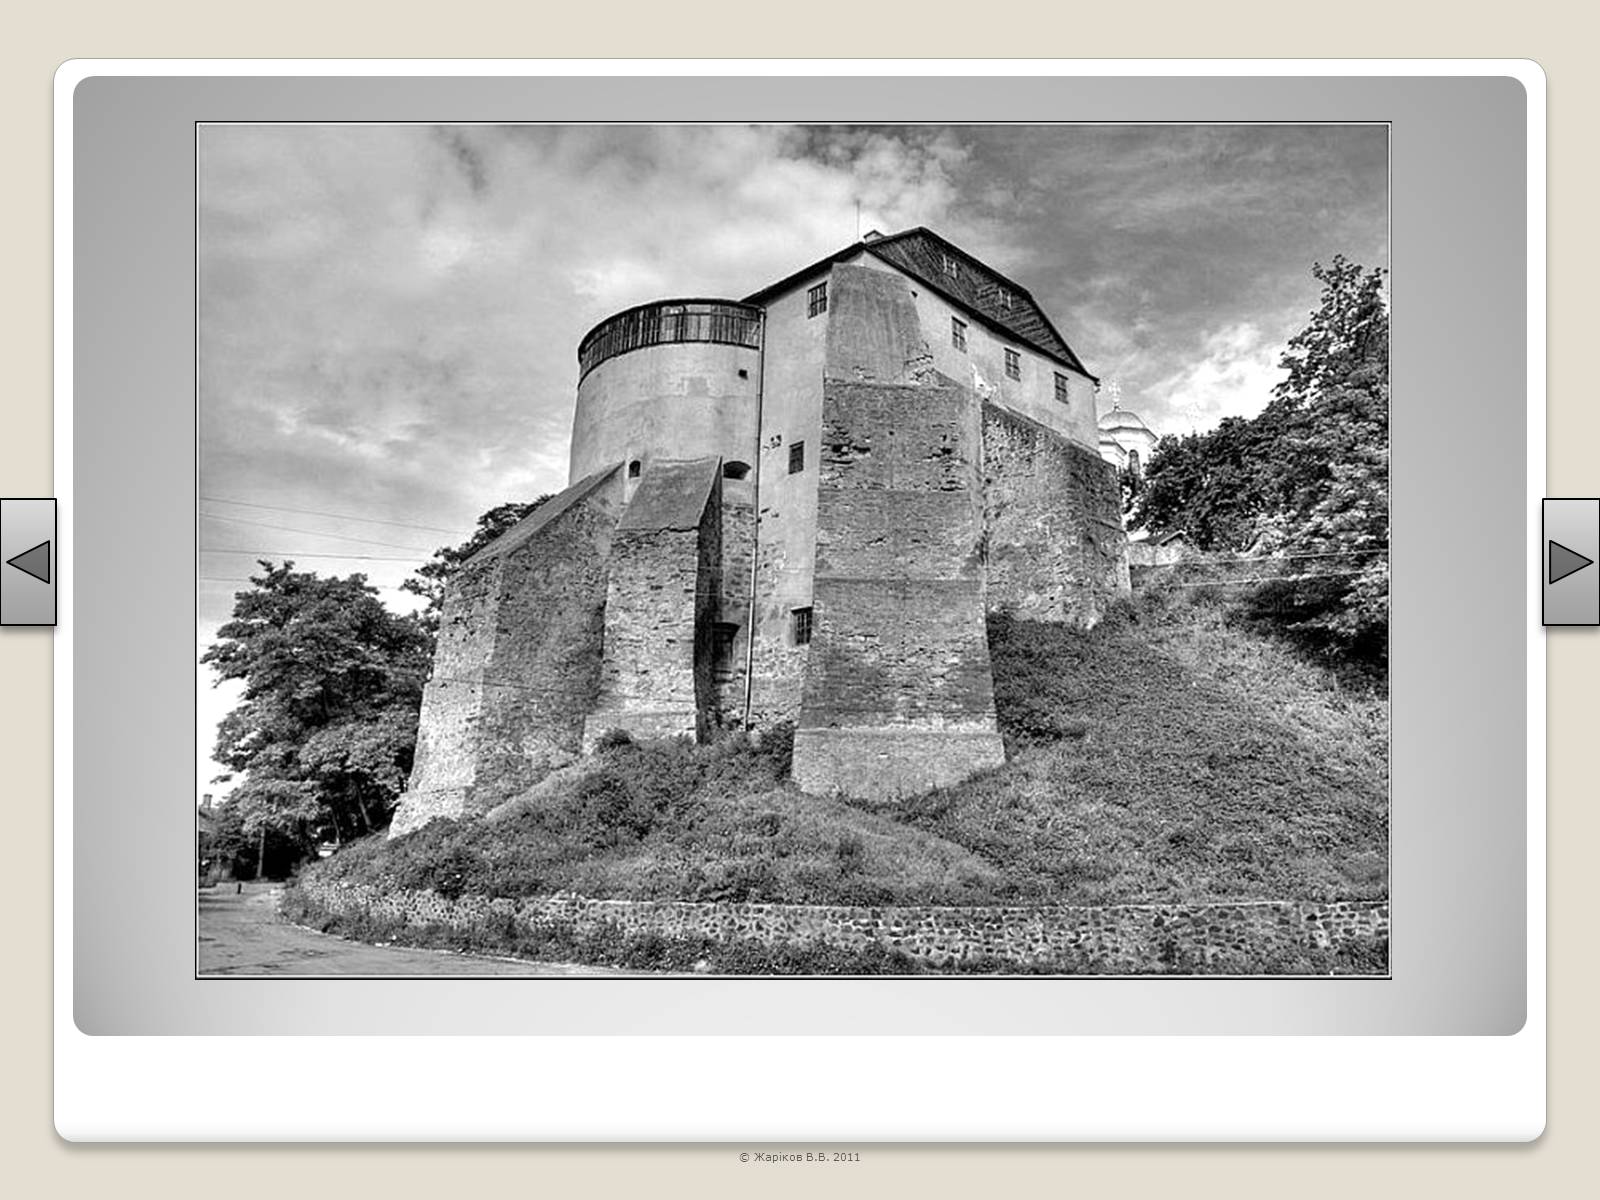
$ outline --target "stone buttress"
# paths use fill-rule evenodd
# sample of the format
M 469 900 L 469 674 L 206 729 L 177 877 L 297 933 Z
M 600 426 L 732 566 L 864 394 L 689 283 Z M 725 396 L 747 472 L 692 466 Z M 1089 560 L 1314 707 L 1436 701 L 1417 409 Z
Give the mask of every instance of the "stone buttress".
M 835 266 L 830 279 L 831 297 L 819 462 L 813 635 L 806 667 L 794 755 L 794 779 L 808 792 L 893 800 L 952 783 L 1003 762 L 987 643 L 983 562 L 983 444 L 980 400 L 971 389 L 932 370 L 908 285 L 883 271 Z
M 604 626 L 604 649 L 598 699 L 584 724 L 583 749 L 590 750 L 601 736 L 614 729 L 641 738 L 686 736 L 705 739 L 717 702 L 712 671 L 712 630 L 718 598 L 721 552 L 720 459 L 710 457 L 683 462 L 653 461 L 640 482 L 612 540 Z

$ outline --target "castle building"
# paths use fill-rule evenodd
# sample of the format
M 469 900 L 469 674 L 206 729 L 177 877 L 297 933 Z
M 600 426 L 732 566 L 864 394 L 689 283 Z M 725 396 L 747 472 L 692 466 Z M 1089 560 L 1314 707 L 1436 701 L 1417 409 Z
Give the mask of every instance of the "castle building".
M 475 816 L 519 794 L 617 730 L 638 738 L 715 736 L 718 730 L 795 725 L 794 777 L 806 792 L 891 800 L 957 781 L 1003 762 L 986 631 L 992 613 L 1090 627 L 1129 580 L 1117 478 L 1097 452 L 1096 382 L 1027 289 L 925 228 L 866 238 L 742 299 L 662 299 L 604 319 L 580 341 L 568 487 L 461 567 L 446 597 L 412 776 L 392 830 L 401 834 L 439 816 Z

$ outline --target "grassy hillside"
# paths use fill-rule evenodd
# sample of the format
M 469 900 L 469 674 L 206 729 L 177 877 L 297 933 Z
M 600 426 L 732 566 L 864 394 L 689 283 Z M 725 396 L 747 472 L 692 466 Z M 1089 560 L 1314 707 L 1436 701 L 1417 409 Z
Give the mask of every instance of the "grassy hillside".
M 395 886 L 509 897 L 568 889 L 588 896 L 862 904 L 1044 902 L 1079 904 L 1272 898 L 1355 899 L 1387 894 L 1387 703 L 1380 695 L 1350 690 L 1267 639 L 1228 625 L 1220 607 L 1169 597 L 1122 605 L 1092 633 L 997 618 L 991 629 L 998 709 L 1009 762 L 985 776 L 899 804 L 869 806 L 803 796 L 787 780 L 790 738 L 771 735 L 758 747 L 739 737 L 708 747 L 619 744 L 606 749 L 591 769 L 552 781 L 486 822 L 439 822 L 402 839 L 355 844 L 313 870 Z
M 1035 623 L 996 621 L 991 627 L 999 716 L 1008 747 L 1008 764 L 989 775 L 918 798 L 895 813 L 903 824 L 944 837 L 1003 867 L 1010 894 L 1026 900 L 1089 904 L 1258 898 L 1345 899 L 1382 897 L 1387 885 L 1387 703 L 1382 697 L 1342 689 L 1326 672 L 1298 661 L 1287 649 L 1226 624 L 1220 608 L 1179 602 L 1121 609 L 1089 635 Z

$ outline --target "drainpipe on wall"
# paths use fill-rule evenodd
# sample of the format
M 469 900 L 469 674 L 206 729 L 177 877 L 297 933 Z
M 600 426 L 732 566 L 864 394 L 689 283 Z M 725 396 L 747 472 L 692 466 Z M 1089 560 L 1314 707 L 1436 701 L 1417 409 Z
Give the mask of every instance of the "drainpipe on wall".
M 757 423 L 755 453 L 753 462 L 752 513 L 755 524 L 752 548 L 747 639 L 746 679 L 743 727 L 746 732 L 750 732 L 753 695 L 753 663 L 756 628 L 761 517 L 760 494 L 763 421 L 765 346 L 766 340 L 765 321 L 766 313 L 763 307 L 760 317 L 757 380 Z

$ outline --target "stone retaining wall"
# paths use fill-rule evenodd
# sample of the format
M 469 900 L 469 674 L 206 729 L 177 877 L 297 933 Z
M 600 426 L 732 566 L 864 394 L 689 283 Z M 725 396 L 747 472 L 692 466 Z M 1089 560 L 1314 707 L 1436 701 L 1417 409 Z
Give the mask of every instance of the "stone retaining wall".
M 1289 959 L 1309 949 L 1329 952 L 1351 943 L 1389 938 L 1389 906 L 1387 900 L 1334 902 L 1272 901 L 1195 905 L 956 907 L 921 906 L 865 907 L 590 899 L 560 894 L 517 901 L 468 895 L 453 901 L 430 891 L 384 893 L 367 885 L 318 880 L 313 873 L 300 885 L 311 899 L 338 916 L 361 914 L 413 924 L 469 928 L 489 918 L 510 918 L 528 928 L 564 928 L 580 934 L 611 926 L 626 934 L 778 945 L 821 945 L 856 951 L 880 944 L 937 966 L 985 956 L 1029 966 L 1056 963 L 1107 973 L 1261 973 L 1261 963 Z

